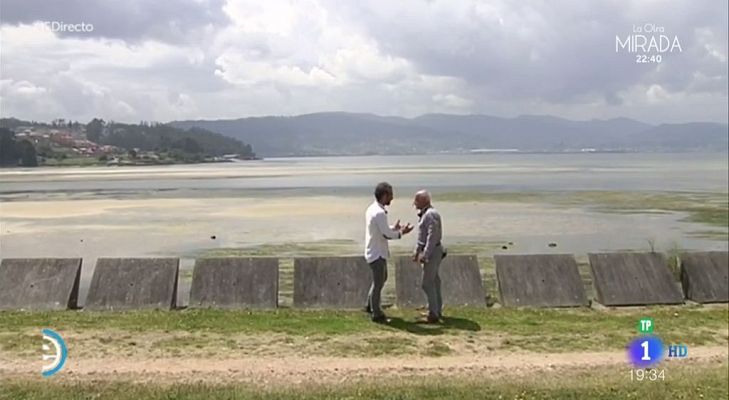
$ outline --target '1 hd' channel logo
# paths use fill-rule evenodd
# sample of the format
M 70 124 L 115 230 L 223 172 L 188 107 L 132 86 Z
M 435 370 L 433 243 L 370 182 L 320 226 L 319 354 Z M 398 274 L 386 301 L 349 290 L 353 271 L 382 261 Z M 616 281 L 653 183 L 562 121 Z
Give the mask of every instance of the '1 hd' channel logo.
M 637 368 L 650 368 L 655 366 L 661 362 L 666 356 L 669 358 L 684 358 L 688 356 L 688 346 L 680 344 L 672 344 L 665 346 L 660 338 L 652 333 L 655 326 L 653 319 L 649 318 L 644 318 L 638 321 L 638 331 L 641 335 L 630 342 L 627 347 L 628 358 L 631 364 Z

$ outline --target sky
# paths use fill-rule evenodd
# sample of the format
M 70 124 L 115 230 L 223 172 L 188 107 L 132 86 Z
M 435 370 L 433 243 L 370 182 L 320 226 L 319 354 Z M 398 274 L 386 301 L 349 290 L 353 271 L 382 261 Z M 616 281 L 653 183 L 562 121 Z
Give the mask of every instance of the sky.
M 727 122 L 727 43 L 729 11 L 726 0 L 614 0 L 431 1 L 241 0 L 110 1 L 58 0 L 1 0 L 0 5 L 0 116 L 43 121 L 62 118 L 85 122 L 95 117 L 123 122 L 237 118 L 268 115 L 294 115 L 326 111 L 341 111 L 412 117 L 427 113 L 482 114 L 509 117 L 527 114 L 551 115 L 579 120 L 627 117 L 654 124 L 699 121 Z M 633 54 L 625 48 L 616 49 L 616 35 L 624 42 L 631 35 L 679 40 L 680 47 L 671 51 L 653 48 Z M 72 25 L 79 32 L 61 31 L 60 24 Z M 643 55 L 654 62 L 635 62 Z

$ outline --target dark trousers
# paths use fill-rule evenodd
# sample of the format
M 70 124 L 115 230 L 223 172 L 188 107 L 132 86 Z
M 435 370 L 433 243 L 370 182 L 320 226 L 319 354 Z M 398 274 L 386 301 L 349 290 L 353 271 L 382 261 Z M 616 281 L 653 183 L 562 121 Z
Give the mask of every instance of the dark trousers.
M 376 260 L 369 264 L 372 272 L 372 284 L 369 291 L 367 301 L 367 308 L 371 311 L 373 318 L 382 317 L 384 314 L 381 308 L 381 292 L 387 279 L 387 261 L 381 257 Z

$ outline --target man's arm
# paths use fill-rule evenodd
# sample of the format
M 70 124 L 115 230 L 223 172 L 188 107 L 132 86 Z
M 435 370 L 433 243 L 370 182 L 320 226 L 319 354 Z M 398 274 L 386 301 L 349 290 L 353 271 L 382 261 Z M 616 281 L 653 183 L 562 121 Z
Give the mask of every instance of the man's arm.
M 393 229 L 388 225 L 386 214 L 383 212 L 380 213 L 377 213 L 374 217 L 375 223 L 378 229 L 386 239 L 390 240 L 399 239 L 401 238 L 401 231 Z
M 412 255 L 412 261 L 419 262 L 422 253 L 425 247 L 425 242 L 423 237 L 424 221 L 421 220 L 418 227 L 418 233 L 415 248 Z

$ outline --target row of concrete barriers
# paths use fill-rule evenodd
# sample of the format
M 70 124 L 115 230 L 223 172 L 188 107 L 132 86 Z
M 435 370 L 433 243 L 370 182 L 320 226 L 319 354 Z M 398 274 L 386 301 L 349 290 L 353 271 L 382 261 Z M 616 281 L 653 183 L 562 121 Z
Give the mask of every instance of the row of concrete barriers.
M 729 302 L 728 252 L 694 252 L 680 256 L 680 286 L 675 279 L 662 253 L 601 253 L 588 255 L 597 302 L 607 306 L 679 304 L 686 299 L 701 303 Z M 84 308 L 91 310 L 176 309 L 179 263 L 178 258 L 99 258 L 94 270 Z M 508 307 L 577 307 L 589 305 L 575 258 L 567 254 L 544 254 L 540 255 L 494 255 L 501 304 Z M 200 308 L 276 308 L 278 304 L 279 267 L 277 258 L 262 257 L 244 258 L 197 258 L 194 266 L 189 306 Z M 78 258 L 37 258 L 33 259 L 3 259 L 0 263 L 0 310 L 52 310 L 77 308 L 82 259 Z M 363 306 L 370 282 L 370 269 L 362 257 L 314 257 L 294 259 L 294 307 L 357 309 Z M 476 255 L 448 255 L 441 267 L 442 292 L 446 305 L 486 306 L 486 296 Z M 396 303 L 402 307 L 424 306 L 424 297 L 420 288 L 420 266 L 405 256 L 395 259 Z

